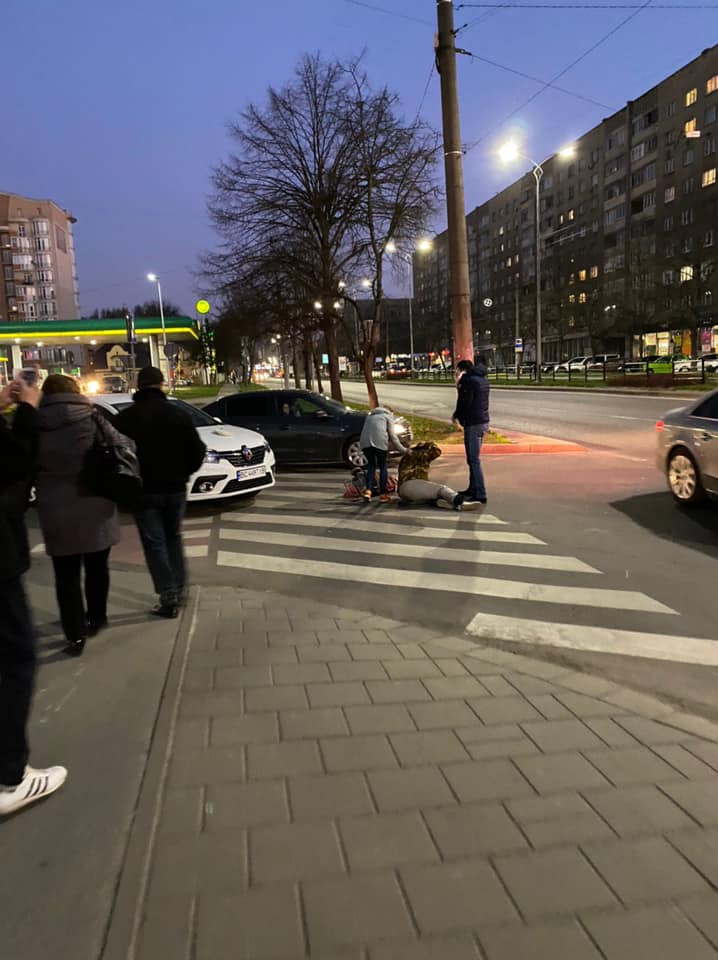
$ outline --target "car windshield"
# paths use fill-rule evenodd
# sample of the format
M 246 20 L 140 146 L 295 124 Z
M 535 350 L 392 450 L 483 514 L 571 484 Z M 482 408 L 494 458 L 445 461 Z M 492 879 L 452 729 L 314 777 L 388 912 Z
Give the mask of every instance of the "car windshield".
M 181 400 L 170 397 L 169 400 L 178 405 L 187 412 L 190 417 L 195 428 L 209 426 L 216 426 L 216 420 L 201 410 Z M 111 407 L 114 412 L 118 413 L 132 405 L 133 401 L 123 401 L 121 402 L 112 402 Z
M 348 408 L 343 404 L 331 398 L 322 395 L 321 398 L 323 406 L 327 409 L 336 414 L 342 414 L 347 412 Z

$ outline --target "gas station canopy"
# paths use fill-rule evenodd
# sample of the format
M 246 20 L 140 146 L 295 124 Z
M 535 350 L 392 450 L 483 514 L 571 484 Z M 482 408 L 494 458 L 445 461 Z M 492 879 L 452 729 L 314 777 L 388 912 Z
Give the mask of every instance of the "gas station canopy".
M 94 346 L 104 344 L 127 343 L 128 335 L 124 317 L 107 319 L 84 319 L 64 321 L 28 321 L 20 323 L 0 323 L 0 352 L 5 353 L 8 344 L 14 344 L 25 348 L 34 347 L 67 347 L 73 342 Z M 163 328 L 167 338 L 176 342 L 198 341 L 200 332 L 198 322 L 188 317 L 166 317 Z M 135 334 L 137 338 L 161 337 L 163 333 L 161 318 L 136 317 L 135 322 Z

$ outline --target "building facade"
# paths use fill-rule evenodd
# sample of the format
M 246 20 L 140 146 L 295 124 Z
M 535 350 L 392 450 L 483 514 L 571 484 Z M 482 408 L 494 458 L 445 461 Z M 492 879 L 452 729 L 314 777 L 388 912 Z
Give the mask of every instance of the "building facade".
M 544 360 L 551 361 L 589 353 L 615 352 L 630 357 L 652 354 L 696 354 L 718 349 L 718 182 L 718 44 L 580 137 L 570 158 L 557 154 L 544 161 L 540 189 L 541 292 Z M 534 356 L 536 321 L 536 178 L 530 170 L 511 185 L 467 215 L 472 312 L 477 348 L 493 354 L 497 362 L 513 362 L 515 338 L 524 340 L 526 360 Z M 445 233 L 436 238 L 433 253 L 414 256 L 414 292 L 419 322 L 448 326 L 448 253 Z
M 76 222 L 74 217 L 51 200 L 38 200 L 0 192 L 0 255 L 2 262 L 3 277 L 0 286 L 0 323 L 42 320 L 68 320 L 79 316 L 79 299 L 72 226 Z

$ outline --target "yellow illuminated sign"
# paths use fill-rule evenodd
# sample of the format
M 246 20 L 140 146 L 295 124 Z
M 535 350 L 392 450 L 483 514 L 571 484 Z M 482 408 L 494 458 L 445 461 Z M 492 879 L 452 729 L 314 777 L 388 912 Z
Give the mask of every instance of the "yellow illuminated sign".
M 209 313 L 211 309 L 210 303 L 205 299 L 200 299 L 196 302 L 195 307 L 196 311 L 201 315 L 205 315 Z

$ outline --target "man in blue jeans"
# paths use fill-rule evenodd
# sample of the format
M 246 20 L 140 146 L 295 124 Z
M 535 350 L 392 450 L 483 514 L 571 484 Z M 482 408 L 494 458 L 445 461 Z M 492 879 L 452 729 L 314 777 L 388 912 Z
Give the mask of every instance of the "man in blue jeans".
M 143 482 L 143 491 L 135 508 L 135 517 L 147 564 L 159 602 L 152 612 L 167 619 L 177 617 L 186 586 L 185 563 L 181 529 L 186 503 L 186 486 L 190 476 L 200 468 L 207 452 L 189 415 L 180 405 L 169 400 L 164 392 L 164 376 L 158 368 L 146 367 L 138 373 L 138 387 L 132 406 L 121 412 L 112 425 L 135 441 Z
M 486 504 L 487 496 L 480 458 L 480 453 L 484 435 L 489 425 L 489 385 L 486 366 L 480 358 L 474 363 L 464 359 L 457 364 L 458 377 L 457 386 L 457 403 L 452 420 L 463 428 L 467 463 L 469 468 L 469 486 L 463 493 L 466 503 L 476 502 Z

